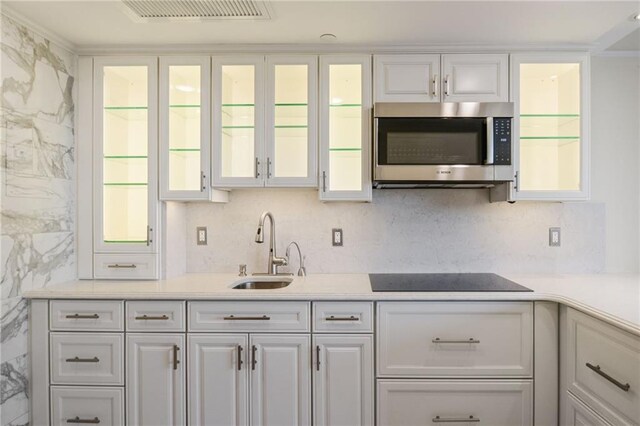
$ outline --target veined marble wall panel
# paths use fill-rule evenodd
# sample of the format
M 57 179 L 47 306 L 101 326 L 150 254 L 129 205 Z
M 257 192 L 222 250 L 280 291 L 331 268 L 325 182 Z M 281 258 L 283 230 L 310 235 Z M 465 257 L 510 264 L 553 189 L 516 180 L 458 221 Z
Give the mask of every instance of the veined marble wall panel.
M 0 425 L 26 425 L 29 421 L 28 302 L 20 296 L 24 290 L 72 279 L 76 276 L 74 245 L 75 231 L 74 94 L 75 56 L 6 15 L 1 15 L 1 44 L 0 187 L 0 297 Z

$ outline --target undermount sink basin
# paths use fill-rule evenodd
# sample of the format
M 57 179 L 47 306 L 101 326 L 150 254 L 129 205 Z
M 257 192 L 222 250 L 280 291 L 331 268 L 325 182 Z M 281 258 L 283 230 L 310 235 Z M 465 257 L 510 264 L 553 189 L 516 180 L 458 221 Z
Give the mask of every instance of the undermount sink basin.
M 268 280 L 258 279 L 253 279 L 241 282 L 233 285 L 232 289 L 245 289 L 258 290 L 277 289 L 286 287 L 292 283 L 292 279 L 282 278 L 277 279 L 272 279 Z

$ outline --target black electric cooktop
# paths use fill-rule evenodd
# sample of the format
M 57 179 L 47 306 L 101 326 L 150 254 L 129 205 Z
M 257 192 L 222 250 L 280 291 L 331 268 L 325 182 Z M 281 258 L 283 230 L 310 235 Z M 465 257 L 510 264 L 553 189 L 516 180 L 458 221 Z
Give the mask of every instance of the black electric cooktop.
M 369 274 L 371 285 L 373 292 L 531 292 L 532 290 L 493 273 L 421 273 L 401 274 Z

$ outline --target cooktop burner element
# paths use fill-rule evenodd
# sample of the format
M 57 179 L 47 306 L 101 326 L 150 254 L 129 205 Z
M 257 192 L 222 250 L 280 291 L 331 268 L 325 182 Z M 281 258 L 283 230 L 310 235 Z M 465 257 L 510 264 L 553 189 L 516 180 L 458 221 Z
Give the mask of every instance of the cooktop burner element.
M 428 273 L 400 274 L 369 274 L 371 285 L 373 292 L 531 292 L 532 290 L 493 273 Z

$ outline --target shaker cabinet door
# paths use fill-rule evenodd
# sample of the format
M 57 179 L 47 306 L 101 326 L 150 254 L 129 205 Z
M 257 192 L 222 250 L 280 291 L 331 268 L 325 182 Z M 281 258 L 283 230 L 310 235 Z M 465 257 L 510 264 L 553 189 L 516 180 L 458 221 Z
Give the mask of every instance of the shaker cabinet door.
M 509 102 L 509 66 L 509 55 L 505 54 L 452 54 L 443 56 L 443 65 L 442 69 L 443 79 L 443 102 Z
M 440 55 L 436 54 L 429 55 L 374 55 L 374 102 L 440 102 Z

